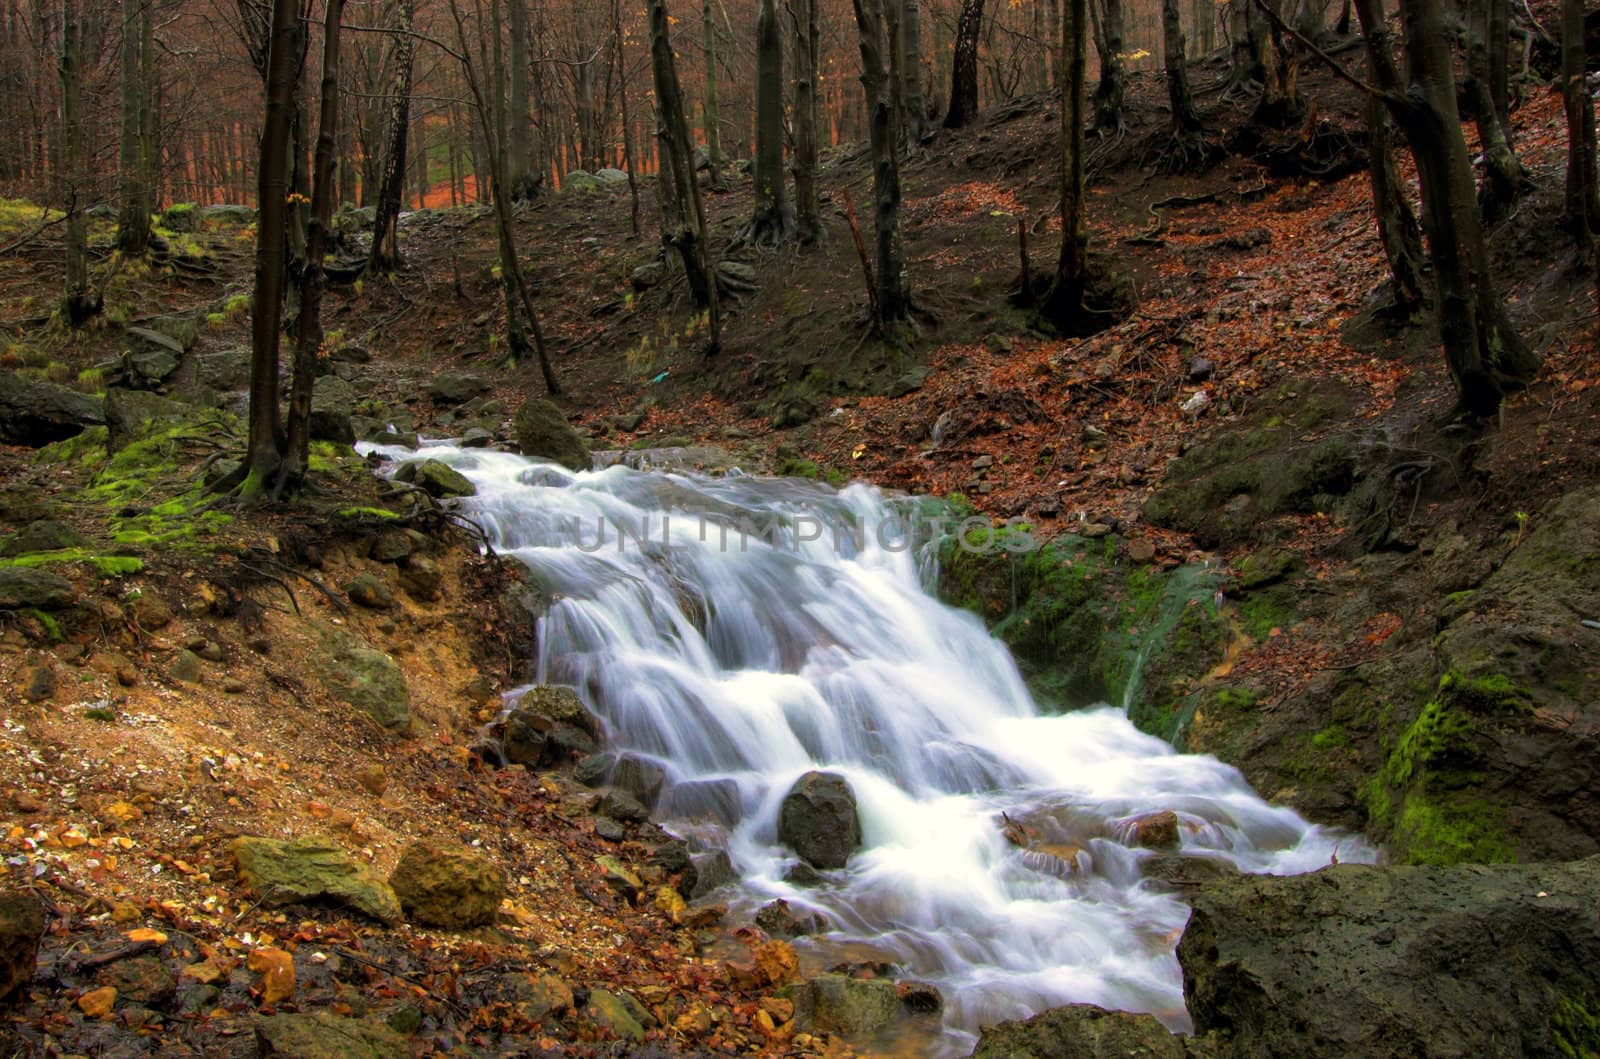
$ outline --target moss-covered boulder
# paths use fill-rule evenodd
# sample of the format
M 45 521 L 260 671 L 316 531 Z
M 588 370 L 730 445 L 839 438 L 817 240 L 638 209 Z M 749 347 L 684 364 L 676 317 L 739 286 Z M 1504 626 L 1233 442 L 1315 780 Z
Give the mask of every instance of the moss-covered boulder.
M 410 694 L 403 671 L 390 655 L 345 638 L 336 637 L 329 641 L 313 658 L 314 670 L 329 693 L 336 699 L 360 710 L 385 729 L 398 730 L 408 727 L 410 722 Z
M 778 996 L 794 1003 L 794 1023 L 800 1031 L 838 1034 L 858 1037 L 872 1033 L 895 1022 L 901 1015 L 901 1001 L 893 982 L 885 979 L 858 979 L 840 974 L 822 974 L 803 982 L 788 985 L 778 990 Z
M 105 423 L 104 412 L 100 402 L 72 389 L 7 371 L 0 371 L 0 443 L 37 448 L 77 436 L 89 427 Z
M 270 908 L 291 904 L 321 902 L 348 906 L 384 923 L 395 923 L 402 917 L 401 905 L 391 887 L 371 869 L 334 844 L 317 839 L 285 840 L 247 836 L 236 839 L 227 847 L 242 880 Z
M 78 593 L 72 582 L 57 574 L 41 568 L 24 566 L 0 566 L 0 610 L 19 610 L 26 609 L 55 610 L 70 606 L 77 601 Z
M 412 1054 L 408 1040 L 384 1023 L 372 1018 L 343 1017 L 323 1010 L 307 1014 L 289 1013 L 260 1017 L 256 1023 L 256 1035 L 261 1054 L 289 1059 L 406 1059 Z
M 592 462 L 587 446 L 557 407 L 545 399 L 529 396 L 515 417 L 514 429 L 519 448 L 523 455 L 536 459 L 548 459 L 578 472 L 591 469 Z
M 85 544 L 84 538 L 72 527 L 52 519 L 38 519 L 31 522 L 15 533 L 0 541 L 0 557 L 14 557 L 30 553 L 47 552 L 79 547 Z
M 1002 1022 L 983 1029 L 972 1059 L 1053 1059 L 1112 1056 L 1124 1059 L 1180 1059 L 1191 1054 L 1184 1039 L 1176 1036 L 1151 1015 L 1112 1011 L 1086 1005 L 1072 1005 L 1049 1010 L 1029 1019 Z
M 407 916 L 415 922 L 451 929 L 463 929 L 491 925 L 506 893 L 507 879 L 504 869 L 489 857 L 459 845 L 436 840 L 420 840 L 408 847 L 390 877 L 389 882 Z
M 861 826 L 854 792 L 845 778 L 835 773 L 811 771 L 801 776 L 784 796 L 780 808 L 777 839 L 794 850 L 811 867 L 823 869 L 843 868 L 861 842 Z
M 395 480 L 415 485 L 431 496 L 440 499 L 475 495 L 476 489 L 473 483 L 462 474 L 441 461 L 433 459 L 406 462 L 396 471 Z

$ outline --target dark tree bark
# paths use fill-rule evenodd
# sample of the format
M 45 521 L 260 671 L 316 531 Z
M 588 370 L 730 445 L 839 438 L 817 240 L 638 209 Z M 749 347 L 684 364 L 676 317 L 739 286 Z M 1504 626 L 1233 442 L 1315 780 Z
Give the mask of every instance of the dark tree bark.
M 785 187 L 783 164 L 783 98 L 782 43 L 776 0 L 759 0 L 756 28 L 756 112 L 755 131 L 756 147 L 753 169 L 755 206 L 752 218 L 740 236 L 740 240 L 774 246 L 794 233 L 794 218 Z
M 143 255 L 150 245 L 155 131 L 153 113 L 154 79 L 152 0 L 125 0 L 121 57 L 120 208 L 116 238 L 118 249 L 128 255 Z
M 514 201 L 529 201 L 538 193 L 539 183 L 533 171 L 533 157 L 529 100 L 530 87 L 529 34 L 526 0 L 506 0 L 508 15 L 510 40 L 508 141 L 509 193 Z
M 884 19 L 879 0 L 853 0 L 862 62 L 862 79 L 869 121 L 869 147 L 873 165 L 876 292 L 876 327 L 887 341 L 897 342 L 910 313 L 911 303 L 899 218 L 901 193 L 894 132 L 895 115 L 884 62 Z
M 384 151 L 376 204 L 368 271 L 379 275 L 393 272 L 400 263 L 397 234 L 397 223 L 403 200 L 413 69 L 414 43 L 411 32 L 413 0 L 391 0 L 393 39 L 391 56 L 394 78 L 389 97 Z
M 1085 203 L 1084 146 L 1087 0 L 1066 0 L 1062 23 L 1062 51 L 1064 62 L 1063 104 L 1061 110 L 1062 145 L 1060 154 L 1062 243 L 1054 278 L 1041 303 L 1041 313 L 1059 325 L 1070 327 L 1083 315 L 1089 273 Z
M 1484 160 L 1485 178 L 1480 193 L 1480 200 L 1486 220 L 1498 219 L 1516 198 L 1530 186 L 1527 176 L 1515 155 L 1506 125 L 1502 121 L 1494 102 L 1489 38 L 1492 22 L 1491 7 L 1502 4 L 1505 0 L 1466 0 L 1468 31 L 1466 92 L 1479 134 Z
M 1381 99 L 1373 97 L 1368 100 L 1368 150 L 1370 183 L 1380 239 L 1390 271 L 1396 314 L 1407 319 L 1423 307 L 1426 299 L 1423 265 L 1424 260 L 1420 229 L 1394 165 L 1391 133 L 1388 114 Z
M 287 225 L 290 134 L 300 62 L 299 13 L 296 0 L 274 0 L 266 61 L 266 102 L 258 168 L 258 217 L 252 317 L 252 345 L 248 421 L 248 446 L 240 492 L 246 498 L 260 494 L 280 468 L 283 448 L 279 419 L 279 336 L 282 317 Z M 221 486 L 234 484 L 225 479 Z
M 901 60 L 899 66 L 900 96 L 906 150 L 915 150 L 927 136 L 928 115 L 921 84 L 921 17 L 919 0 L 887 0 L 899 5 L 897 25 Z
M 953 53 L 950 103 L 943 125 L 951 129 L 963 127 L 973 120 L 978 110 L 978 52 L 983 23 L 984 0 L 962 0 Z
M 817 80 L 820 67 L 820 36 L 818 30 L 818 0 L 797 0 L 790 10 L 795 26 L 794 162 L 793 168 L 798 239 L 804 245 L 812 245 L 821 238 L 822 226 L 816 184 L 818 149 L 817 114 Z
M 274 495 L 299 489 L 309 469 L 310 416 L 318 354 L 324 336 L 319 315 L 326 282 L 324 265 L 327 236 L 331 223 L 337 176 L 339 121 L 339 43 L 344 0 L 326 0 L 319 122 L 313 162 L 313 186 L 306 261 L 300 277 L 300 310 L 296 322 L 296 338 L 283 464 Z
M 711 190 L 720 192 L 726 190 L 723 174 L 724 160 L 721 146 L 717 63 L 718 59 L 717 32 L 711 0 L 702 0 L 702 26 L 704 39 L 705 71 L 703 90 L 703 130 L 706 140 Z
M 1090 10 L 1094 24 L 1096 49 L 1099 59 L 1100 73 L 1094 97 L 1094 128 L 1097 133 L 1121 135 L 1127 131 L 1125 108 L 1124 16 L 1122 0 L 1090 0 L 1099 4 Z
M 1175 136 L 1188 138 L 1199 135 L 1202 125 L 1194 101 L 1187 74 L 1186 42 L 1182 30 L 1177 0 L 1162 0 L 1162 16 L 1165 77 L 1172 116 L 1172 128 Z
M 655 82 L 659 140 L 663 171 L 670 170 L 672 228 L 664 233 L 665 242 L 679 253 L 685 269 L 694 303 L 708 310 L 710 333 L 709 356 L 720 350 L 720 310 L 714 266 L 710 251 L 704 207 L 699 188 L 670 37 L 670 23 L 664 0 L 650 0 L 649 10 L 652 46 L 652 68 Z M 664 209 L 663 226 L 667 226 Z
M 61 162 L 67 184 L 65 234 L 65 278 L 62 314 L 71 327 L 78 328 L 100 311 L 100 300 L 91 294 L 88 281 L 88 254 L 84 201 L 88 188 L 81 98 L 83 41 L 78 0 L 62 0 L 62 37 L 59 58 L 59 73 L 61 86 L 62 144 Z
M 640 233 L 639 197 L 632 128 L 627 89 L 627 77 L 628 71 L 621 18 L 621 0 L 613 0 L 612 12 L 613 34 L 619 83 L 620 118 L 622 129 L 622 144 L 623 158 L 627 175 L 631 202 L 631 232 L 636 238 Z
M 1600 232 L 1600 197 L 1597 193 L 1595 110 L 1587 79 L 1584 31 L 1584 0 L 1562 0 L 1561 72 L 1563 100 L 1568 131 L 1568 153 L 1565 184 L 1565 222 L 1583 255 L 1592 254 L 1595 233 Z
M 1372 69 L 1391 115 L 1405 133 L 1418 170 L 1423 210 L 1422 225 L 1431 253 L 1442 344 L 1463 413 L 1476 419 L 1497 414 L 1506 395 L 1527 385 L 1540 363 L 1512 326 L 1494 282 L 1476 199 L 1470 160 L 1461 131 L 1447 17 L 1441 0 L 1403 0 L 1402 11 L 1409 82 L 1403 85 L 1392 55 L 1380 0 L 1356 0 Z

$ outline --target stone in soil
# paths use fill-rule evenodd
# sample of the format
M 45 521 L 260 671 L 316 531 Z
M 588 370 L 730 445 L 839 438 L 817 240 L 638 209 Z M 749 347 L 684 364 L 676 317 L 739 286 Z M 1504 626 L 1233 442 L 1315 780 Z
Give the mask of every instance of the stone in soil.
M 452 929 L 465 929 L 492 924 L 506 893 L 507 879 L 504 869 L 491 858 L 460 845 L 434 840 L 416 841 L 406 849 L 390 878 L 390 883 L 408 917 L 418 923 Z
M 26 889 L 0 893 L 0 1002 L 24 987 L 32 977 L 35 969 L 39 945 L 46 926 L 42 907 L 38 899 Z
M 377 1019 L 344 1017 L 321 1011 L 308 1014 L 277 1014 L 257 1019 L 256 1034 L 261 1054 L 289 1057 L 293 1059 L 407 1059 L 412 1054 L 408 1040 Z
M 227 848 L 247 886 L 260 895 L 264 906 L 277 907 L 294 903 L 328 902 L 349 906 L 379 921 L 392 924 L 402 918 L 401 906 L 392 887 L 366 866 L 335 845 L 314 839 L 284 840 L 248 836 L 235 839 Z

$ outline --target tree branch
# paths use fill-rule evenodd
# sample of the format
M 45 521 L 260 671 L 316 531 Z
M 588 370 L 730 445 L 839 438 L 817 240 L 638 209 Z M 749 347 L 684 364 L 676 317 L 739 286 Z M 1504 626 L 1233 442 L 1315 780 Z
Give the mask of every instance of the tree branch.
M 1360 79 L 1308 38 L 1293 28 L 1263 0 L 1255 0 L 1257 7 L 1277 29 L 1291 36 L 1325 64 L 1335 75 L 1365 94 L 1391 102 L 1401 102 L 1400 98 Z

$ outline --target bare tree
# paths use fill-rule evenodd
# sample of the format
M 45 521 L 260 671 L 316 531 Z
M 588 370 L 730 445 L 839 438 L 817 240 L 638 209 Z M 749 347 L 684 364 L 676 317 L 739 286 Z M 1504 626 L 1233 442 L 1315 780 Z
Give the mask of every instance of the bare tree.
M 1122 0 L 1091 0 L 1090 10 L 1100 69 L 1100 74 L 1094 97 L 1095 108 L 1094 128 L 1097 133 L 1123 135 L 1127 128 L 1124 100 L 1125 85 L 1124 20 Z
M 639 198 L 632 126 L 627 91 L 628 70 L 624 45 L 625 41 L 621 18 L 621 0 L 613 0 L 612 11 L 614 45 L 616 50 L 616 68 L 618 72 L 623 155 L 628 181 L 631 204 L 631 233 L 636 237 L 640 234 Z
M 944 127 L 953 129 L 965 126 L 975 117 L 978 109 L 978 54 L 983 24 L 984 0 L 963 0 L 954 41 L 950 102 L 944 121 Z
M 1495 18 L 1490 14 L 1493 7 L 1504 4 L 1505 0 L 1466 0 L 1468 28 L 1466 91 L 1482 144 L 1485 173 L 1480 199 L 1486 219 L 1496 219 L 1520 194 L 1532 186 L 1513 149 L 1508 120 L 1503 122 L 1494 101 L 1489 38 Z
M 928 134 L 928 116 L 921 83 L 921 17 L 919 0 L 887 0 L 892 4 L 898 4 L 899 64 L 900 98 L 906 150 L 916 150 Z
M 711 191 L 727 190 L 723 177 L 724 159 L 722 150 L 719 113 L 717 28 L 713 14 L 712 0 L 702 0 L 702 26 L 704 39 L 703 122 Z
M 755 130 L 756 148 L 753 168 L 754 188 L 754 212 L 750 221 L 740 234 L 738 241 L 772 245 L 787 239 L 794 231 L 794 219 L 784 182 L 783 157 L 784 145 L 782 43 L 776 0 L 758 0 L 756 31 L 756 111 Z
M 1423 307 L 1427 297 L 1423 269 L 1424 261 L 1420 229 L 1395 167 L 1389 118 L 1383 101 L 1374 95 L 1368 102 L 1368 151 L 1370 183 L 1380 239 L 1390 271 L 1395 315 L 1408 319 Z
M 1063 104 L 1061 110 L 1061 199 L 1062 243 L 1054 278 L 1041 303 L 1041 313 L 1060 326 L 1071 327 L 1083 316 L 1089 277 L 1085 199 L 1084 146 L 1087 0 L 1066 0 L 1062 25 L 1062 50 L 1064 62 Z
M 531 64 L 529 58 L 527 0 L 506 0 L 509 17 L 510 53 L 509 75 L 510 85 L 508 140 L 509 193 L 514 201 L 527 201 L 536 195 L 541 182 L 532 167 L 533 159 L 529 102 Z
M 413 0 L 389 0 L 392 35 L 391 62 L 394 80 L 389 92 L 383 157 L 374 214 L 373 233 L 368 263 L 369 273 L 382 274 L 393 272 L 400 262 L 397 233 L 397 224 L 403 198 L 415 47 L 412 32 Z
M 875 257 L 875 327 L 889 342 L 899 341 L 910 316 L 911 303 L 899 217 L 901 195 L 895 139 L 895 112 L 889 84 L 891 78 L 885 68 L 884 21 L 880 0 L 853 0 L 862 65 L 861 79 L 865 95 L 869 126 L 869 148 L 873 165 Z
M 151 237 L 151 220 L 155 161 L 154 84 L 155 79 L 152 0 L 124 0 L 121 51 L 120 209 L 116 239 L 119 250 L 128 255 L 142 255 L 148 249 Z
M 1600 197 L 1597 193 L 1597 163 L 1595 114 L 1592 96 L 1587 79 L 1583 0 L 1562 0 L 1561 72 L 1563 100 L 1568 130 L 1568 155 L 1565 185 L 1565 222 L 1584 256 L 1593 253 L 1595 233 L 1600 233 Z
M 88 280 L 88 254 L 84 199 L 88 190 L 81 95 L 83 31 L 78 0 L 61 0 L 62 33 L 59 66 L 61 93 L 62 166 L 66 183 L 65 287 L 61 313 L 72 327 L 79 327 L 100 311 L 100 300 L 91 293 Z
M 789 8 L 795 28 L 794 158 L 793 167 L 798 237 L 803 246 L 814 244 L 821 237 L 822 227 L 816 183 L 818 152 L 817 111 L 817 82 L 820 66 L 820 36 L 818 26 L 818 0 L 797 0 Z

